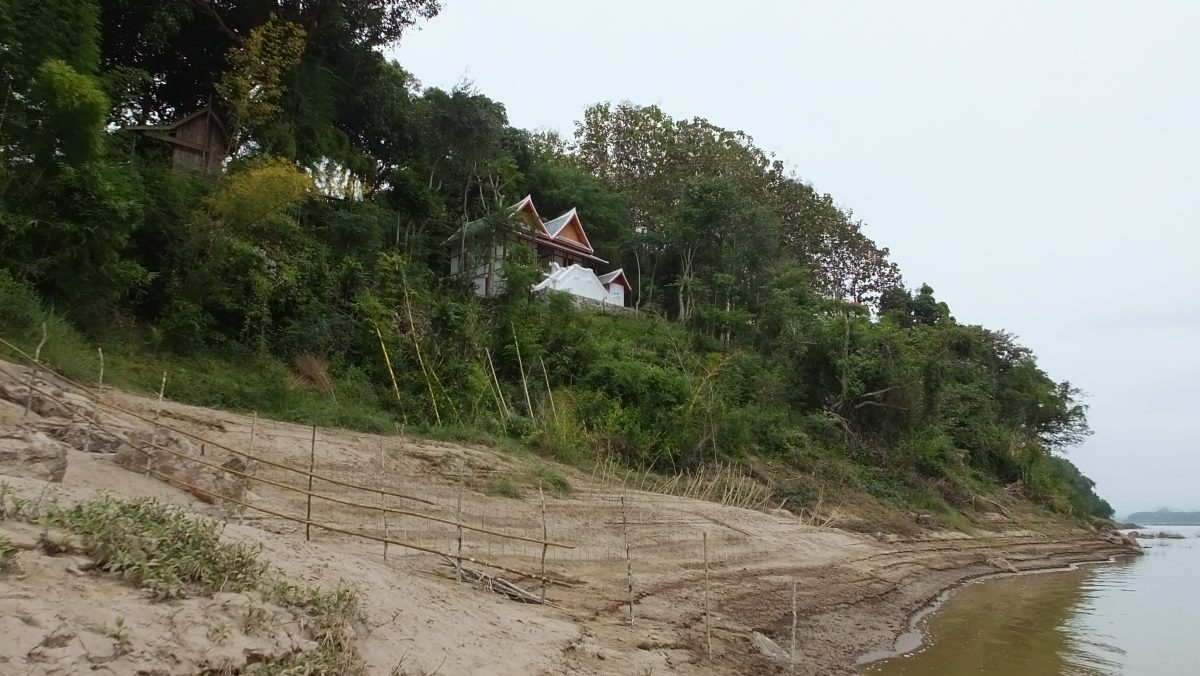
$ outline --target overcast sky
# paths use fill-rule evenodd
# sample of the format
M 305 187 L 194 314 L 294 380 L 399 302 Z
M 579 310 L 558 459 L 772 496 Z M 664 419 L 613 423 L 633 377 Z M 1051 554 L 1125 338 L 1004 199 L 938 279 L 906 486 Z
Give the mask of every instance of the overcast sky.
M 1200 1 L 920 2 L 645 0 L 445 0 L 443 14 L 406 37 L 394 55 L 426 85 L 449 88 L 464 78 L 505 105 L 514 126 L 569 132 L 588 104 L 604 101 L 657 104 L 674 117 L 702 116 L 722 126 L 745 131 L 816 187 L 865 220 L 867 234 L 891 250 L 911 287 L 928 281 L 960 321 L 1013 331 L 1039 355 L 1041 365 L 1056 379 L 1068 379 L 1089 391 L 1094 437 L 1069 453 L 1120 513 L 1162 506 L 1200 508 L 1200 446 L 1195 440 L 1200 383 L 1200 217 Z

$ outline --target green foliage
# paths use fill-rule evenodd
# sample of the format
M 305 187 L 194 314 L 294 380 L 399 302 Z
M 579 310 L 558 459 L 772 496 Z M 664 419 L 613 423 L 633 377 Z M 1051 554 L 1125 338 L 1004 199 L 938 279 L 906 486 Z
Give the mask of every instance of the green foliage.
M 14 568 L 16 555 L 19 551 L 8 538 L 0 535 L 0 573 L 8 572 Z
M 125 501 L 102 495 L 69 507 L 53 509 L 45 516 L 47 522 L 81 537 L 85 549 L 101 570 L 118 576 L 135 586 L 147 588 L 159 599 L 176 597 L 194 590 L 204 594 L 252 589 L 265 573 L 265 565 L 257 560 L 258 550 L 247 545 L 221 543 L 218 523 L 192 518 L 183 508 L 164 505 L 149 499 Z
M 109 102 L 99 83 L 94 78 L 77 71 L 65 61 L 58 59 L 49 59 L 40 66 L 31 89 L 31 115 L 38 119 L 33 150 L 40 164 L 46 165 L 59 159 L 71 165 L 80 165 L 99 158 L 103 144 L 103 127 L 107 117 Z
M 0 88 L 7 92 L 0 127 L 0 316 L 6 337 L 31 347 L 47 325 L 46 362 L 86 381 L 96 376 L 95 344 L 105 347 L 107 382 L 152 391 L 166 370 L 171 398 L 309 423 L 391 432 L 399 427 L 539 453 L 579 467 L 612 456 L 631 467 L 674 475 L 706 465 L 767 459 L 897 504 L 931 504 L 953 520 L 971 494 L 1014 484 L 1058 511 L 1080 515 L 1106 512 L 1089 481 L 1056 454 L 1089 434 L 1082 391 L 1043 372 L 1031 351 L 1003 332 L 959 323 L 929 285 L 906 289 L 897 267 L 849 211 L 795 176 L 747 135 L 698 118 L 673 119 L 655 106 L 597 104 L 585 112 L 572 141 L 511 128 L 504 105 L 467 86 L 425 89 L 379 50 L 440 8 L 434 0 L 333 0 L 317 3 L 91 0 L 0 2 Z M 577 206 L 598 254 L 625 270 L 639 315 L 604 315 L 582 310 L 563 294 L 530 295 L 545 270 L 517 231 L 539 226 L 512 219 L 505 208 L 529 193 L 549 218 Z M 150 133 L 113 131 L 113 125 L 161 123 L 211 104 L 234 132 L 225 175 L 216 180 L 172 170 L 169 148 Z M 502 286 L 483 301 L 462 278 L 447 278 L 451 255 L 465 256 L 497 271 Z M 334 397 L 290 385 L 300 356 L 326 365 Z M 502 242 L 507 255 L 497 263 L 489 252 Z
M 228 68 L 215 85 L 216 93 L 223 99 L 229 120 L 236 129 L 261 130 L 276 118 L 281 109 L 285 91 L 285 76 L 298 65 L 305 48 L 305 31 L 298 24 L 280 19 L 273 14 L 266 22 L 254 28 L 242 42 L 230 50 L 227 58 Z

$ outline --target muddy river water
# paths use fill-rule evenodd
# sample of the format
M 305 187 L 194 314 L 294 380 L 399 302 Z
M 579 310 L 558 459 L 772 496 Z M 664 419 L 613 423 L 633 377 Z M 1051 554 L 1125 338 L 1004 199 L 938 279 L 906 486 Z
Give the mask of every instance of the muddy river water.
M 971 676 L 1106 676 L 1110 675 L 1187 676 L 1200 673 L 1200 527 L 1171 526 L 1154 528 L 1187 536 L 1178 540 L 1141 540 L 1147 554 L 1126 561 L 1070 571 L 996 578 L 968 585 L 950 596 L 944 604 L 918 622 L 921 645 L 904 655 L 865 666 L 862 673 L 878 676 L 914 675 Z

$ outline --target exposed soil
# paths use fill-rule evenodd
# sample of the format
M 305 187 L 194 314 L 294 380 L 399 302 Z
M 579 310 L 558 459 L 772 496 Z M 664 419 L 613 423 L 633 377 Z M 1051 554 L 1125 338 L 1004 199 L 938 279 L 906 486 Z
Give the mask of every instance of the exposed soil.
M 101 489 L 127 496 L 147 495 L 189 506 L 200 514 L 228 521 L 224 537 L 262 543 L 264 557 L 291 581 L 329 588 L 346 579 L 359 590 L 367 617 L 359 629 L 358 646 L 372 673 L 511 674 L 789 674 L 793 580 L 797 585 L 796 674 L 851 673 L 859 655 L 887 648 L 908 625 L 908 617 L 947 588 L 981 575 L 1099 560 L 1130 551 L 1089 531 L 1065 526 L 1031 509 L 1012 511 L 1021 524 L 998 515 L 979 537 L 926 529 L 920 537 L 871 536 L 809 526 L 786 511 L 771 514 L 653 493 L 628 491 L 626 513 L 634 592 L 633 623 L 630 627 L 621 488 L 568 468 L 554 467 L 575 487 L 572 496 L 546 495 L 549 538 L 576 548 L 547 550 L 548 573 L 572 584 L 550 586 L 545 594 L 555 607 L 519 604 L 468 584 L 458 584 L 441 557 L 392 545 L 385 562 L 383 544 L 314 528 L 309 542 L 302 524 L 236 507 L 206 504 L 160 480 L 117 466 L 111 454 L 71 450 L 63 484 L 1 477 L 25 497 L 75 499 Z M 17 556 L 20 571 L 0 574 L 0 670 L 32 674 L 72 673 L 92 666 L 114 673 L 189 673 L 230 651 L 295 649 L 284 611 L 273 624 L 280 631 L 263 638 L 215 628 L 235 625 L 239 599 L 225 597 L 151 603 L 137 589 L 72 568 L 70 562 L 26 550 Z M 458 509 L 458 466 L 465 468 L 461 510 L 467 524 L 534 538 L 542 536 L 540 503 L 530 470 L 540 460 L 456 444 L 322 429 L 317 432 L 314 467 L 318 475 L 410 495 L 434 504 L 382 498 L 389 506 L 453 520 Z M 250 417 L 167 402 L 162 407 L 162 425 L 205 437 L 205 459 L 221 464 L 234 457 L 212 443 L 247 450 L 250 443 Z M 309 465 L 311 428 L 262 420 L 255 424 L 254 454 L 301 470 Z M 515 569 L 538 572 L 542 546 L 466 531 L 463 553 Z M 458 545 L 454 526 L 391 513 L 385 526 L 389 538 L 450 553 Z M 383 535 L 380 512 L 316 499 L 311 520 L 351 531 Z M 244 499 L 254 505 L 303 519 L 307 508 L 305 495 L 255 482 Z M 350 501 L 380 505 L 380 495 L 316 480 L 314 491 Z M 48 432 L 67 421 L 50 416 L 23 419 L 10 407 L 0 419 L 0 431 L 22 424 Z M 712 656 L 705 655 L 703 535 L 708 534 Z M 104 400 L 153 418 L 155 401 L 109 390 Z M 524 499 L 485 496 L 490 479 L 505 474 L 524 487 Z M 261 463 L 253 470 L 258 477 L 303 488 L 308 483 L 302 476 Z M 150 425 L 116 412 L 100 418 L 112 428 L 148 429 Z M 187 641 L 178 640 L 167 617 L 186 624 Z M 537 594 L 538 582 L 499 573 Z M 110 631 L 117 615 L 123 618 L 123 631 Z

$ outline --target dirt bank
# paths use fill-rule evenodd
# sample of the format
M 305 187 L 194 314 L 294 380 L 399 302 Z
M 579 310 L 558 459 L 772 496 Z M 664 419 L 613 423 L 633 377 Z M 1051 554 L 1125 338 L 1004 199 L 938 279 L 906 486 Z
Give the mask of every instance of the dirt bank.
M 813 527 L 787 512 L 765 513 L 655 493 L 627 491 L 623 512 L 620 487 L 569 468 L 549 465 L 536 458 L 406 437 L 381 437 L 319 429 L 314 453 L 310 428 L 166 402 L 162 411 L 162 425 L 205 438 L 205 461 L 224 463 L 234 457 L 216 445 L 247 449 L 254 428 L 254 454 L 281 465 L 306 469 L 312 452 L 316 475 L 412 496 L 429 503 L 402 500 L 317 480 L 314 491 L 344 500 L 400 508 L 453 521 L 459 509 L 459 466 L 463 467 L 462 521 L 478 528 L 538 538 L 543 528 L 536 484 L 572 486 L 571 493 L 546 493 L 548 538 L 575 546 L 546 552 L 548 573 L 571 583 L 546 590 L 555 607 L 518 604 L 468 584 L 457 584 L 439 556 L 392 545 L 385 561 L 383 544 L 315 528 L 306 542 L 303 525 L 275 516 L 206 503 L 153 477 L 117 466 L 110 454 L 70 449 L 63 484 L 1 477 L 23 496 L 75 499 L 101 489 L 123 495 L 149 495 L 184 505 L 211 518 L 228 520 L 224 538 L 262 543 L 264 557 L 287 578 L 331 589 L 342 579 L 356 586 L 366 606 L 357 641 L 370 673 L 515 674 L 724 674 L 789 673 L 792 581 L 797 581 L 797 674 L 849 673 L 860 654 L 890 647 L 912 613 L 946 589 L 978 575 L 1106 558 L 1129 550 L 1081 529 L 1068 528 L 1032 509 L 1011 508 L 976 537 L 933 530 L 908 538 L 873 536 Z M 71 673 L 48 661 L 28 662 L 29 653 L 65 624 L 94 641 L 106 631 L 85 631 L 116 620 L 80 616 L 77 605 L 121 608 L 121 658 L 163 673 L 186 673 L 161 654 L 161 637 L 154 633 L 164 609 L 194 614 L 200 624 L 208 607 L 150 603 L 131 589 L 59 566 L 41 566 L 37 575 L 0 574 L 0 617 L 37 616 L 40 629 L 6 633 L 0 643 L 0 664 L 19 665 L 23 674 Z M 378 511 L 316 499 L 311 520 L 349 531 L 380 535 L 438 551 L 453 552 L 458 539 L 454 526 L 393 513 L 384 521 Z M 535 544 L 466 531 L 463 553 L 519 570 L 538 571 L 543 549 Z M 304 517 L 307 507 L 305 495 L 263 483 L 251 483 L 245 501 L 273 512 Z M 23 419 L 15 414 L 0 418 L 0 432 L 25 425 L 70 440 L 65 416 Z M 153 418 L 156 402 L 118 392 L 106 392 L 105 401 Z M 254 475 L 281 484 L 305 487 L 305 479 L 278 467 L 258 463 Z M 104 425 L 129 431 L 150 427 L 136 417 L 101 408 Z M 193 650 L 227 651 L 240 636 L 199 630 L 205 637 Z M 707 534 L 712 657 L 706 656 L 703 543 Z M 627 572 L 632 568 L 634 619 L 630 627 Z M 536 594 L 538 582 L 506 575 Z M 75 592 L 55 594 L 56 575 Z M 754 633 L 770 638 L 784 655 L 771 658 L 772 646 Z

